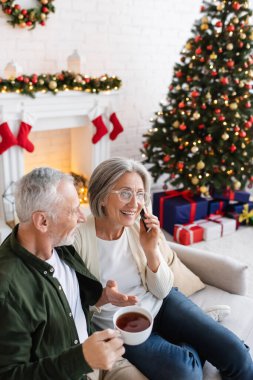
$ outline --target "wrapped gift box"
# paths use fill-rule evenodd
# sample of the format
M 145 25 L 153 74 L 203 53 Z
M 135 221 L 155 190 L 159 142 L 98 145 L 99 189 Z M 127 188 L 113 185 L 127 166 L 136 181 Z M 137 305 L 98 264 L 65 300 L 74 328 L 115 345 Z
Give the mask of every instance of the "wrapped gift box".
M 213 214 L 220 214 L 224 213 L 226 209 L 229 202 L 228 200 L 223 200 L 211 199 L 213 200 L 208 200 L 208 215 Z
M 232 233 L 236 230 L 236 220 L 224 217 L 217 216 L 217 217 L 208 218 L 207 220 L 201 220 L 196 222 L 196 224 L 200 225 L 204 230 L 203 239 L 207 241 L 222 237 L 223 236 L 228 235 Z
M 241 214 L 243 211 L 246 205 L 248 205 L 248 211 L 251 211 L 253 208 L 253 202 L 242 203 L 240 202 L 229 202 L 228 206 L 227 207 L 227 211 L 233 211 L 239 214 Z
M 161 227 L 172 235 L 173 235 L 174 227 L 175 224 L 186 224 L 191 223 L 196 220 L 205 218 L 207 215 L 208 202 L 206 199 L 199 196 L 191 196 L 191 193 L 188 191 L 173 191 L 154 193 L 153 198 L 153 211 L 155 215 L 159 218 Z
M 196 221 L 197 224 L 203 228 L 203 239 L 206 241 L 217 239 L 221 237 L 221 234 L 222 228 L 221 224 L 217 223 L 204 219 L 202 220 Z
M 251 194 L 245 191 L 237 191 L 227 190 L 221 193 L 216 192 L 215 190 L 211 190 L 211 194 L 214 199 L 225 200 L 233 200 L 246 203 L 247 202 L 248 202 Z
M 184 245 L 189 245 L 203 240 L 203 235 L 204 229 L 200 226 L 195 224 L 191 224 L 187 225 L 176 224 L 175 226 L 174 224 L 174 232 L 173 237 L 174 235 L 174 240 Z
M 225 216 L 229 218 L 234 219 L 236 222 L 236 229 L 238 229 L 240 225 L 239 218 L 240 214 L 236 213 L 238 212 L 233 211 L 230 211 L 226 212 Z

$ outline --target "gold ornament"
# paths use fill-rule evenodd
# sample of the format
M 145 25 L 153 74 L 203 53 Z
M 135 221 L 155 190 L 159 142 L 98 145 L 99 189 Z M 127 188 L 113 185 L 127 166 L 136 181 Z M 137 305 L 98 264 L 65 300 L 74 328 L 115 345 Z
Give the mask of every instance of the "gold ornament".
M 229 106 L 230 109 L 232 110 L 236 110 L 238 107 L 237 103 L 233 102 L 235 103 L 231 103 Z
M 235 190 L 239 190 L 241 187 L 241 182 L 240 181 L 236 181 L 233 183 L 233 187 Z
M 48 0 L 41 0 L 41 3 L 44 5 L 48 4 Z
M 205 186 L 200 186 L 200 188 L 199 189 L 202 194 L 206 194 L 208 192 L 208 188 Z
M 202 16 L 201 22 L 204 23 L 208 23 L 209 21 L 208 17 L 204 16 L 203 18 Z
M 200 170 L 204 168 L 205 167 L 205 163 L 203 161 L 199 161 L 196 166 L 197 169 Z
M 196 120 L 198 120 L 200 117 L 199 111 L 198 113 L 197 111 L 193 113 L 193 118 Z
M 218 11 L 222 11 L 224 9 L 224 5 L 225 4 L 222 3 L 218 4 L 216 8 Z
M 174 128 L 178 128 L 180 124 L 178 120 L 174 121 L 176 122 L 172 122 L 174 123 L 172 124 Z
M 199 183 L 199 179 L 197 177 L 193 177 L 191 181 L 193 185 L 197 185 Z
M 228 43 L 230 44 L 227 44 L 226 49 L 230 51 L 233 50 L 234 47 L 232 43 Z
M 201 24 L 200 29 L 203 31 L 207 30 L 209 27 L 209 25 L 205 23 L 203 24 Z
M 229 136 L 226 132 L 221 135 L 223 136 L 221 136 L 224 141 L 228 140 L 229 138 Z
M 210 56 L 210 57 L 212 60 L 216 60 L 217 59 L 217 55 L 214 53 L 213 52 Z
M 199 148 L 198 150 L 198 147 L 194 146 L 191 148 L 191 152 L 194 153 L 198 152 Z
M 53 80 L 49 82 L 49 85 L 48 85 L 51 90 L 55 90 L 57 87 L 57 82 Z
M 192 44 L 188 42 L 187 44 L 186 42 L 185 49 L 190 50 L 192 50 Z

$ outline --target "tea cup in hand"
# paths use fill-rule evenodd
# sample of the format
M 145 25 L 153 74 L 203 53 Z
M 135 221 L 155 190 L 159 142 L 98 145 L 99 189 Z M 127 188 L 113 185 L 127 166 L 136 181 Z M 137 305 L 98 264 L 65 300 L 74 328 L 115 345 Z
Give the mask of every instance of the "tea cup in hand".
M 120 308 L 113 316 L 113 321 L 115 329 L 119 330 L 122 338 L 125 344 L 130 345 L 137 345 L 143 343 L 150 335 L 152 330 L 153 324 L 153 318 L 150 312 L 146 309 L 139 306 L 129 306 Z

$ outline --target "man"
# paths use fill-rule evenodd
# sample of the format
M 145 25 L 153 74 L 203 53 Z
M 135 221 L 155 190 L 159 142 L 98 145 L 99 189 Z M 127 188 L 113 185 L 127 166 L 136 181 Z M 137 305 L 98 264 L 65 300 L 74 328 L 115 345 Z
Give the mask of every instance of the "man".
M 0 247 L 0 380 L 66 380 L 93 379 L 98 378 L 97 371 L 93 372 L 94 368 L 107 371 L 99 374 L 101 379 L 144 379 L 143 375 L 134 367 L 121 357 L 124 353 L 123 343 L 116 331 L 110 329 L 94 332 L 90 318 L 89 306 L 98 307 L 109 302 L 121 305 L 135 304 L 135 297 L 127 296 L 117 292 L 117 284 L 111 281 L 105 288 L 92 276 L 72 246 L 76 224 L 85 221 L 80 209 L 78 196 L 71 176 L 50 168 L 40 168 L 32 171 L 20 179 L 16 185 L 15 203 L 17 215 L 20 222 Z

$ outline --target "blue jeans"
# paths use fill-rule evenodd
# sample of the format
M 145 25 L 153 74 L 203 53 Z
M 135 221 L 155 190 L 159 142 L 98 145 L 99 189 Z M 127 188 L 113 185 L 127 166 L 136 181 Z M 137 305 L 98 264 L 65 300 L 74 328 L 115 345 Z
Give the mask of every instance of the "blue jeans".
M 253 363 L 249 353 L 248 347 L 233 333 L 207 315 L 195 304 L 176 289 L 174 287 L 169 294 L 164 300 L 159 312 L 155 318 L 152 333 L 148 340 L 141 344 L 136 346 L 125 345 L 126 352 L 124 356 L 138 368 L 147 377 L 151 380 L 202 380 L 203 375 L 202 366 L 206 360 L 216 367 L 219 371 L 223 380 L 253 380 Z

